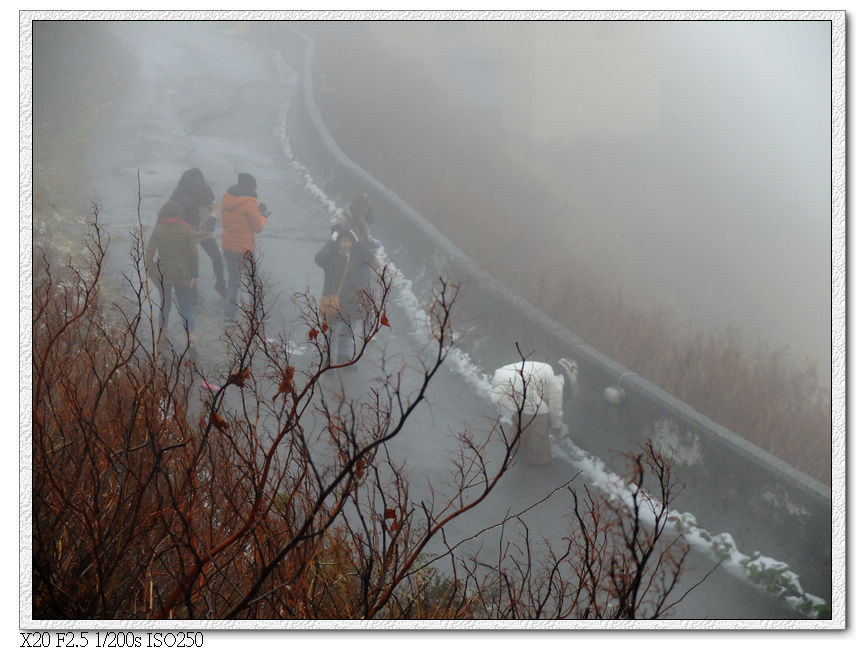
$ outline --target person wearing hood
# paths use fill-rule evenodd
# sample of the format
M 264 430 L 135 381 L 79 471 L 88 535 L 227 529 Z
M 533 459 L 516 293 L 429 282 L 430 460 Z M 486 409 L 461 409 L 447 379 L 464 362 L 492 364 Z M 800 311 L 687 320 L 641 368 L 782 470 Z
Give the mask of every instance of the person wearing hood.
M 363 318 L 362 295 L 369 290 L 368 274 L 370 265 L 375 264 L 375 257 L 370 249 L 349 229 L 339 226 L 315 257 L 315 263 L 324 270 L 324 280 L 320 313 L 322 319 L 329 324 L 332 334 L 331 342 L 334 359 L 337 364 L 345 364 L 351 360 L 355 352 L 352 322 Z
M 557 362 L 563 374 L 558 374 L 551 364 L 536 361 L 524 360 L 501 367 L 494 372 L 491 389 L 491 398 L 503 419 L 509 420 L 515 432 L 517 423 L 514 417 L 522 405 L 521 421 L 524 429 L 521 444 L 526 450 L 526 462 L 531 465 L 545 465 L 551 461 L 549 430 L 556 431 L 561 438 L 567 437 L 569 432 L 568 426 L 563 420 L 563 404 L 569 400 L 576 391 L 578 367 L 574 361 L 562 358 Z
M 241 275 L 244 255 L 254 253 L 256 246 L 256 234 L 262 232 L 267 222 L 267 210 L 263 203 L 259 203 L 257 196 L 257 180 L 249 173 L 239 173 L 237 182 L 228 189 L 223 197 L 221 207 L 223 228 L 222 239 L 223 255 L 225 259 L 228 278 L 224 312 L 226 318 L 233 318 L 237 308 L 237 296 Z
M 195 325 L 191 307 L 191 294 L 198 276 L 198 251 L 194 230 L 183 218 L 183 207 L 178 203 L 169 201 L 159 210 L 157 222 L 145 246 L 145 267 L 148 277 L 159 286 L 161 293 L 161 330 L 166 327 L 171 308 L 172 294 L 176 296 L 180 314 L 184 321 L 185 328 L 189 335 L 190 347 L 195 345 L 194 333 Z
M 332 220 L 331 228 L 333 233 L 340 229 L 346 229 L 351 231 L 359 241 L 371 249 L 379 248 L 382 244 L 371 237 L 371 227 L 374 222 L 372 207 L 372 202 L 368 194 L 360 193 Z
M 216 206 L 214 193 L 206 181 L 200 168 L 191 168 L 183 172 L 169 200 L 181 204 L 184 212 L 184 220 L 193 227 L 197 242 L 210 258 L 216 280 L 215 289 L 224 300 L 226 296 L 226 289 L 222 257 L 214 235 L 216 223 Z M 193 291 L 193 304 L 197 303 L 197 289 Z

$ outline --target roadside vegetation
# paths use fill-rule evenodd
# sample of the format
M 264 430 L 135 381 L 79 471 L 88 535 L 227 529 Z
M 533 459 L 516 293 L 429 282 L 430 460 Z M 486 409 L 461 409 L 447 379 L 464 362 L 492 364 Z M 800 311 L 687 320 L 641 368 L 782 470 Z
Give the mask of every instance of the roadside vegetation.
M 768 342 L 751 340 L 735 327 L 722 325 L 713 331 L 686 331 L 668 313 L 636 304 L 622 296 L 620 280 L 610 268 L 611 246 L 594 226 L 591 208 L 555 188 L 541 169 L 485 127 L 482 119 L 448 101 L 415 67 L 383 55 L 347 32 L 312 25 L 318 39 L 316 76 L 322 81 L 316 97 L 335 140 L 352 158 L 415 207 L 459 247 L 494 276 L 595 347 L 724 426 L 824 483 L 830 483 L 831 410 L 827 390 L 819 385 L 815 366 Z M 559 229 L 538 227 L 538 215 L 571 215 L 581 234 L 577 241 Z
M 668 522 L 671 503 L 679 492 L 668 462 L 650 443 L 625 455 L 631 468 L 626 496 L 609 496 L 588 488 L 582 493 L 568 483 L 574 503 L 561 514 L 571 525 L 563 539 L 537 538 L 516 513 L 465 538 L 446 533 L 448 524 L 479 509 L 515 461 L 528 416 L 518 409 L 516 430 L 493 420 L 487 430 L 466 430 L 453 437 L 451 479 L 441 486 L 411 480 L 405 461 L 389 447 L 413 416 L 450 349 L 449 321 L 461 289 L 441 280 L 430 304 L 430 344 L 394 371 L 371 382 L 363 397 L 350 397 L 326 378 L 359 362 L 378 333 L 390 325 L 386 312 L 392 279 L 384 266 L 375 289 L 364 294 L 364 318 L 350 362 L 332 365 L 329 328 L 319 317 L 317 301 L 307 293 L 293 296 L 301 317 L 280 333 L 264 332 L 270 305 L 255 257 L 248 256 L 241 313 L 222 338 L 222 355 L 209 355 L 206 378 L 187 342 L 159 329 L 154 288 L 143 267 L 141 230 L 132 249 L 133 269 L 123 277 L 127 290 L 107 295 L 99 288 L 107 250 L 94 212 L 82 259 L 55 265 L 41 247 L 34 261 L 33 320 L 33 492 L 32 541 L 33 617 L 37 619 L 461 619 L 628 619 L 669 617 L 689 589 L 677 595 L 689 546 Z M 482 533 L 505 539 L 492 562 L 465 547 Z M 301 341 L 313 351 L 301 358 L 291 352 Z

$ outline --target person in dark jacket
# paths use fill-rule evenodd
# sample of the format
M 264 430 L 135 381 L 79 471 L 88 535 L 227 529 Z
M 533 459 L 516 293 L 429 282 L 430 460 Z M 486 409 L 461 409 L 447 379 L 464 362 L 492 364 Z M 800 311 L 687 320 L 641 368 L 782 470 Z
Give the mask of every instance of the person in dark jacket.
M 240 173 L 236 184 L 229 187 L 223 197 L 221 207 L 223 226 L 222 242 L 224 256 L 228 273 L 228 280 L 224 314 L 226 318 L 233 318 L 237 307 L 237 296 L 240 280 L 244 255 L 254 253 L 256 246 L 255 235 L 264 229 L 267 219 L 267 212 L 264 204 L 260 204 L 257 197 L 257 180 L 249 173 Z
M 226 293 L 226 289 L 222 257 L 214 235 L 216 224 L 216 207 L 214 193 L 206 182 L 202 171 L 198 168 L 190 168 L 184 172 L 169 200 L 179 203 L 182 207 L 184 212 L 184 220 L 193 227 L 197 242 L 210 258 L 216 279 L 215 289 L 224 300 Z M 193 303 L 197 303 L 197 289 L 193 294 Z
M 193 229 L 183 218 L 183 207 L 178 203 L 170 201 L 163 205 L 158 214 L 157 222 L 147 242 L 145 250 L 145 266 L 148 276 L 159 286 L 161 293 L 161 330 L 166 327 L 171 307 L 172 293 L 176 296 L 179 310 L 190 339 L 190 345 L 195 346 L 194 332 L 195 326 L 191 305 L 191 294 L 198 276 L 198 249 Z
M 355 352 L 352 322 L 364 317 L 361 300 L 362 293 L 369 290 L 369 267 L 377 261 L 369 247 L 362 243 L 352 231 L 341 227 L 336 230 L 331 238 L 315 256 L 315 263 L 325 271 L 322 297 L 339 294 L 339 314 L 327 314 L 323 315 L 330 325 L 332 334 L 332 351 L 337 364 L 349 363 Z
M 371 227 L 374 222 L 371 198 L 367 193 L 360 193 L 334 217 L 331 222 L 332 237 L 338 232 L 348 231 L 362 247 L 372 252 L 382 248 L 382 243 L 373 238 L 371 232 Z M 368 264 L 359 269 L 363 277 L 358 277 L 357 288 L 371 288 L 372 280 L 372 273 L 378 270 L 379 266 L 378 259 L 373 255 Z

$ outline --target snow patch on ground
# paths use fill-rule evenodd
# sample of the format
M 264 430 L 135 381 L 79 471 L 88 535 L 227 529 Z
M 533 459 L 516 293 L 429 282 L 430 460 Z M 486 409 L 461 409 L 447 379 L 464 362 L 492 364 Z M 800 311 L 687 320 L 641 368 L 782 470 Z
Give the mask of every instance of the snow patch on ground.
M 770 503 L 773 507 L 786 510 L 791 515 L 799 517 L 805 517 L 810 518 L 813 513 L 808 509 L 803 506 L 792 501 L 784 490 L 781 494 L 768 490 L 761 495 L 763 499 Z
M 688 431 L 683 434 L 679 432 L 678 424 L 669 418 L 662 418 L 655 422 L 652 440 L 658 450 L 666 457 L 676 464 L 688 466 L 703 465 L 703 456 L 700 448 L 699 439 L 692 432 Z
M 739 551 L 732 535 L 726 532 L 714 536 L 699 526 L 695 517 L 690 513 L 671 510 L 668 515 L 668 520 L 691 547 L 719 561 L 722 567 L 740 579 L 753 583 L 765 592 L 783 598 L 793 608 L 811 618 L 816 618 L 826 611 L 827 604 L 825 600 L 805 592 L 802 587 L 798 575 L 793 572 L 786 563 L 767 557 L 756 551 L 746 555 Z M 579 470 L 583 479 L 601 490 L 608 498 L 621 500 L 625 504 L 632 508 L 635 485 L 627 485 L 622 478 L 605 467 L 602 461 L 580 448 L 568 439 L 554 442 L 553 455 L 570 463 Z M 636 497 L 642 517 L 647 524 L 652 524 L 654 520 L 652 515 L 661 505 L 649 495 L 643 494 Z

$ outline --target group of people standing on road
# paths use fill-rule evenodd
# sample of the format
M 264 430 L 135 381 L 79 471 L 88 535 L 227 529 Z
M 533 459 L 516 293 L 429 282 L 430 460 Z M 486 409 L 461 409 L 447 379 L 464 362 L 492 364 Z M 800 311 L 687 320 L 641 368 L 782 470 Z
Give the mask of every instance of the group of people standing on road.
M 218 209 L 213 192 L 199 168 L 190 168 L 183 173 L 169 199 L 159 210 L 156 223 L 145 247 L 145 265 L 149 276 L 161 290 L 160 327 L 166 328 L 174 297 L 188 334 L 190 348 L 196 346 L 194 317 L 192 307 L 198 303 L 199 245 L 210 258 L 216 280 L 215 289 L 224 302 L 223 315 L 228 321 L 236 315 L 245 255 L 255 253 L 256 235 L 264 230 L 269 214 L 266 205 L 258 200 L 256 178 L 248 173 L 239 173 L 236 182 L 226 190 Z M 315 257 L 315 263 L 325 271 L 320 315 L 333 329 L 331 353 L 338 365 L 346 363 L 354 356 L 352 322 L 362 316 L 361 293 L 370 287 L 372 270 L 378 265 L 374 251 L 382 245 L 371 237 L 372 205 L 367 194 L 360 194 L 331 223 L 331 236 Z M 215 238 L 219 213 L 222 221 L 222 251 Z
M 157 222 L 146 245 L 145 264 L 149 275 L 161 288 L 161 327 L 165 328 L 174 295 L 189 338 L 190 348 L 195 346 L 195 323 L 191 306 L 197 303 L 198 247 L 202 248 L 211 260 L 216 281 L 215 289 L 223 299 L 225 319 L 232 319 L 237 311 L 237 297 L 244 266 L 244 256 L 256 251 L 256 234 L 264 231 L 269 213 L 265 205 L 258 200 L 256 178 L 243 172 L 223 195 L 220 210 L 222 222 L 222 252 L 216 241 L 217 210 L 214 194 L 199 168 L 192 168 L 184 172 L 170 198 L 159 210 Z M 371 236 L 372 204 L 367 194 L 360 194 L 331 221 L 331 235 L 313 259 L 325 274 L 319 309 L 319 317 L 330 329 L 330 361 L 338 366 L 350 364 L 357 354 L 352 324 L 364 315 L 363 297 L 372 284 L 372 274 L 378 265 L 375 250 L 382 245 Z M 490 396 L 504 418 L 523 428 L 526 461 L 531 465 L 545 465 L 551 461 L 550 431 L 567 438 L 569 431 L 563 420 L 563 405 L 576 391 L 578 367 L 571 359 L 560 359 L 557 364 L 559 372 L 550 364 L 524 360 L 504 366 L 494 372 Z M 523 409 L 522 422 L 512 422 L 517 409 Z
M 257 199 L 257 181 L 250 173 L 240 173 L 236 183 L 225 192 L 220 209 L 223 227 L 221 252 L 216 240 L 217 212 L 215 196 L 199 168 L 190 168 L 183 173 L 169 199 L 159 210 L 156 223 L 145 247 L 145 265 L 149 276 L 161 290 L 161 328 L 165 329 L 172 306 L 172 296 L 176 297 L 180 314 L 189 337 L 190 347 L 196 347 L 195 324 L 192 306 L 199 302 L 197 282 L 199 274 L 199 246 L 206 252 L 211 261 L 216 279 L 215 290 L 223 298 L 225 318 L 232 318 L 236 310 L 238 288 L 240 284 L 243 254 L 255 250 L 255 235 L 264 229 L 268 214 L 266 206 Z

